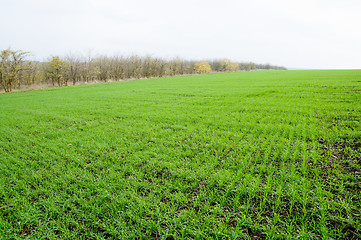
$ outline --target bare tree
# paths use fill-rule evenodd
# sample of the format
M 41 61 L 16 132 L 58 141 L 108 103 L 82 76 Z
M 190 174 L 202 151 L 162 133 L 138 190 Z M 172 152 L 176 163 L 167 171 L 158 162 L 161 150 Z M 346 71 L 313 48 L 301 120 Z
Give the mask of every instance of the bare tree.
M 65 58 L 65 61 L 70 65 L 66 69 L 65 68 L 66 72 L 64 77 L 68 79 L 72 82 L 73 85 L 77 84 L 76 83 L 81 81 L 81 69 L 83 64 L 79 58 L 75 56 L 70 55 Z

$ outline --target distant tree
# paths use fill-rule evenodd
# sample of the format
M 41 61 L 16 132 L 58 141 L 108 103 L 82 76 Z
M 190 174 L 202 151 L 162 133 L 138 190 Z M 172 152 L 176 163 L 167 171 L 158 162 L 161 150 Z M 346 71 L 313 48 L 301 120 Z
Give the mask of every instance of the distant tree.
M 25 63 L 25 59 L 29 54 L 28 52 L 18 51 L 13 51 L 8 49 L 2 51 L 0 55 L 0 91 L 2 89 L 6 92 L 11 92 L 16 85 L 20 86 L 20 75 L 22 71 L 29 70 L 31 66 L 31 62 Z
M 241 70 L 246 71 L 256 70 L 257 68 L 255 63 L 251 62 L 247 63 L 241 63 L 240 66 Z
M 220 60 L 216 59 L 214 59 L 209 61 L 208 61 L 213 71 L 218 72 L 224 71 L 223 70 L 222 65 Z
M 68 66 L 65 70 L 64 68 L 65 72 L 64 77 L 67 79 L 71 80 L 73 85 L 74 85 L 78 82 L 81 81 L 81 69 L 83 64 L 81 62 L 79 58 L 71 55 L 70 55 L 66 57 L 66 61 L 68 64 Z
M 20 71 L 18 77 L 17 83 L 17 87 L 20 88 L 22 84 L 23 85 L 28 85 L 28 86 L 35 83 L 36 80 L 39 76 L 38 64 L 30 61 L 26 61 L 28 62 L 24 62 L 23 67 L 23 71 Z
M 230 59 L 225 59 L 227 58 L 223 59 L 220 62 L 221 67 L 221 71 L 238 71 L 239 69 L 239 64 L 231 61 Z
M 67 83 L 68 79 L 65 76 L 66 71 L 70 66 L 70 64 L 62 60 L 57 56 L 53 56 L 51 61 L 50 61 L 48 66 L 46 69 L 46 78 L 52 81 L 53 87 L 55 84 L 55 83 L 59 86 L 63 86 L 67 85 Z
M 208 73 L 212 71 L 211 67 L 210 67 L 209 63 L 204 61 L 205 62 L 200 62 L 196 63 L 194 68 L 197 73 Z
M 227 66 L 227 68 L 226 66 L 227 71 L 238 71 L 239 69 L 239 63 L 230 62 Z

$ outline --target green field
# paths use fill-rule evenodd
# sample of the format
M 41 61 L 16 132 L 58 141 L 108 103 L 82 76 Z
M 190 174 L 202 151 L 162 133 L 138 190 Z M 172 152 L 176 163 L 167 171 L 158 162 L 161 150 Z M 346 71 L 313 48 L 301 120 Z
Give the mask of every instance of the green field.
M 49 239 L 258 239 L 268 238 L 291 239 L 361 239 L 361 70 L 324 70 L 320 71 L 259 71 L 176 77 L 48 89 L 0 95 L 0 239 L 24 238 Z

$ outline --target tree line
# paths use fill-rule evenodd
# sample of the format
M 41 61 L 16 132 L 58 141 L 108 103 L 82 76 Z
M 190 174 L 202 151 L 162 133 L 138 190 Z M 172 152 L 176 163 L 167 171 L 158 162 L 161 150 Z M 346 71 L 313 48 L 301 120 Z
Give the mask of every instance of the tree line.
M 69 56 L 65 57 L 53 56 L 48 61 L 40 62 L 30 60 L 30 53 L 22 51 L 15 51 L 8 49 L 1 51 L 0 57 L 0 92 L 10 92 L 16 89 L 24 88 L 37 85 L 44 86 L 65 86 L 100 81 L 106 82 L 110 80 L 115 81 L 131 79 L 171 76 L 189 74 L 198 74 L 214 72 L 248 71 L 255 70 L 287 70 L 283 67 L 275 66 L 269 64 L 241 63 L 234 62 L 228 59 L 217 59 L 201 61 L 184 60 L 179 58 L 169 60 L 150 56 L 140 56 L 136 55 L 128 56 L 108 56 L 86 57 Z

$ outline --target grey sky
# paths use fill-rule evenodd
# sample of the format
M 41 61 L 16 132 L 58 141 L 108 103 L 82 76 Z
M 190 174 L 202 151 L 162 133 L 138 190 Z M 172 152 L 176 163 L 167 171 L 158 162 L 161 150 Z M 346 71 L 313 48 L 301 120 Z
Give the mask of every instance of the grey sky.
M 52 55 L 82 54 L 87 55 L 91 49 L 92 54 L 121 54 L 126 55 L 134 53 L 142 55 L 149 54 L 162 57 L 180 57 L 188 59 L 229 58 L 236 61 L 253 61 L 259 63 L 268 63 L 298 68 L 361 68 L 361 0 L 355 0 L 237 0 L 184 0 L 180 1 L 164 0 L 53 0 L 0 0 L 0 27 L 1 31 L 0 49 L 10 48 L 30 51 L 38 59 L 42 60 Z

